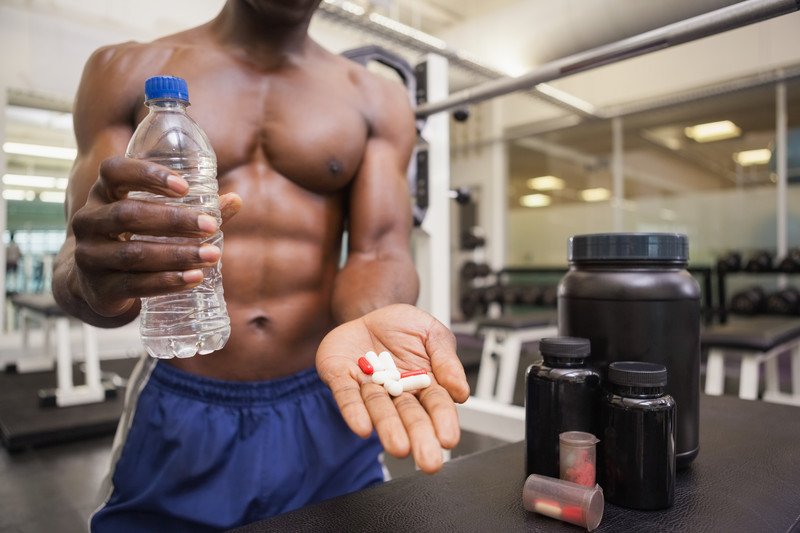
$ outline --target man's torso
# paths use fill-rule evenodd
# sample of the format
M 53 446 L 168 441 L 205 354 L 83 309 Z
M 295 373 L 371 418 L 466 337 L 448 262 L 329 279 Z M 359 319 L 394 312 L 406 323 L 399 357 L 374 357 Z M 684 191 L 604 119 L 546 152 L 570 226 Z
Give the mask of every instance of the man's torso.
M 312 366 L 317 345 L 334 324 L 330 310 L 333 281 L 338 267 L 349 185 L 358 170 L 370 131 L 364 85 L 365 71 L 312 45 L 310 52 L 266 71 L 204 40 L 202 29 L 147 45 L 124 45 L 138 48 L 138 77 L 162 74 L 186 78 L 191 102 L 188 112 L 206 132 L 217 155 L 220 194 L 235 192 L 243 198 L 242 210 L 224 225 L 223 283 L 232 329 L 226 348 L 212 354 L 172 362 L 187 371 L 224 379 L 262 379 L 287 375 Z M 134 128 L 148 112 L 140 100 L 135 105 Z

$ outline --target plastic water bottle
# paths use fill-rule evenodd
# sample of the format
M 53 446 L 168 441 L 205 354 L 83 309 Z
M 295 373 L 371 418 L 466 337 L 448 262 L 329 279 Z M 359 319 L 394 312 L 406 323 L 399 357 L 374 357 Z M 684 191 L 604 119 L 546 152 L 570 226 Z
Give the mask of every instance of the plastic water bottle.
M 216 174 L 216 156 L 206 135 L 193 119 L 187 115 L 186 108 L 189 104 L 187 83 L 183 79 L 170 76 L 156 76 L 145 81 L 145 95 L 149 113 L 137 128 L 127 148 L 126 157 L 155 162 L 175 170 L 189 183 L 189 191 L 184 197 L 175 198 L 139 191 L 129 193 L 128 197 L 190 208 L 201 211 L 221 222 Z M 220 262 L 214 266 L 203 268 L 204 280 L 199 286 L 170 294 L 142 299 L 140 332 L 144 346 L 151 356 L 160 358 L 185 357 L 210 353 L 223 347 L 230 336 L 230 322 L 224 300 Z M 137 235 L 131 238 L 150 242 L 211 243 L 222 249 L 223 237 L 221 230 L 206 239 Z

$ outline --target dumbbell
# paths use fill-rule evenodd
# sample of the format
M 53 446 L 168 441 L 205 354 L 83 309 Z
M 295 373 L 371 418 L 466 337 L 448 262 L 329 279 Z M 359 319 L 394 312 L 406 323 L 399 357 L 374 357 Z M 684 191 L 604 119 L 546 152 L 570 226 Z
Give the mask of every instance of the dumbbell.
M 487 306 L 483 302 L 482 296 L 483 290 L 482 288 L 474 288 L 462 293 L 460 300 L 460 308 L 465 318 L 470 319 L 476 316 L 486 314 L 487 310 Z
M 504 307 L 513 305 L 522 304 L 522 298 L 525 287 L 519 286 L 503 286 L 502 289 L 501 299 L 501 303 Z
M 541 305 L 545 307 L 557 307 L 557 286 L 547 286 L 542 289 L 541 294 Z
M 487 307 L 493 303 L 502 303 L 503 295 L 503 287 L 499 285 L 491 285 L 493 286 L 483 287 L 481 295 L 481 302 Z
M 795 315 L 800 314 L 800 291 L 793 287 L 789 287 L 775 292 L 767 296 L 765 308 L 766 312 L 771 314 L 788 315 Z
M 774 257 L 772 253 L 765 250 L 755 252 L 753 256 L 748 261 L 744 269 L 751 272 L 768 272 L 773 270 L 773 263 Z
M 735 251 L 731 251 L 719 258 L 717 262 L 717 269 L 722 272 L 738 272 L 742 266 L 742 258 L 740 253 Z
M 737 293 L 732 296 L 730 304 L 730 311 L 737 314 L 748 315 L 754 315 L 763 311 L 765 307 L 766 297 L 763 289 L 758 286 L 754 286 Z
M 781 272 L 785 272 L 789 273 L 800 272 L 800 248 L 793 248 L 788 251 L 786 256 L 780 261 L 778 268 Z
M 477 248 L 484 247 L 486 242 L 485 238 L 480 236 L 475 235 L 469 231 L 464 231 L 461 235 L 460 249 L 465 250 L 473 250 Z
M 489 265 L 484 263 L 477 263 L 473 261 L 467 261 L 461 266 L 460 275 L 462 279 L 467 281 L 482 277 L 488 276 L 491 272 L 491 269 Z
M 524 305 L 533 306 L 541 305 L 542 291 L 541 287 L 533 286 L 526 286 L 522 287 L 520 303 Z

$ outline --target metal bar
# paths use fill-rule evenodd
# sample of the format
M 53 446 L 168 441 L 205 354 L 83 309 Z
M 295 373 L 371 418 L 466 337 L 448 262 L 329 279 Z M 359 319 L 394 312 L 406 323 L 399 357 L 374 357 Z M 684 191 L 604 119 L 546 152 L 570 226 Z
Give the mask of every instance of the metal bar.
M 416 110 L 417 117 L 427 116 L 468 104 L 474 103 L 533 87 L 538 84 L 659 50 L 800 10 L 800 0 L 745 0 L 745 1 L 613 43 L 602 46 L 542 65 L 524 75 L 514 78 L 504 78 L 458 92 L 444 100 L 419 106 Z
M 777 257 L 781 258 L 786 256 L 788 248 L 788 143 L 787 133 L 788 123 L 786 85 L 784 81 L 776 84 L 776 136 L 775 151 L 777 182 L 776 192 L 777 244 Z M 783 289 L 789 284 L 786 274 L 778 277 L 778 288 Z
M 612 192 L 613 204 L 612 202 L 613 225 L 614 231 L 619 232 L 623 231 L 624 223 L 624 215 L 623 204 L 625 196 L 624 165 L 624 146 L 622 117 L 616 117 L 611 120 L 612 132 Z

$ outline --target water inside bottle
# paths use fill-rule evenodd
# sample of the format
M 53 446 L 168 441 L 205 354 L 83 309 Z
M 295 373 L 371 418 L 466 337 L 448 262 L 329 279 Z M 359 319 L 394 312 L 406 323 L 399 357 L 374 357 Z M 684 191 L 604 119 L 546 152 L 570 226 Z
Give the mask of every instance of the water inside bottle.
M 223 348 L 230 334 L 230 323 L 224 299 L 220 263 L 203 269 L 204 278 L 201 284 L 193 288 L 169 294 L 142 299 L 140 334 L 145 348 L 150 355 L 157 358 L 190 357 L 198 354 L 207 354 Z M 185 197 L 174 198 L 133 191 L 128 197 L 191 208 L 202 211 L 221 222 L 217 189 L 215 161 L 202 157 L 194 160 L 191 167 L 181 166 L 186 164 L 185 160 L 165 158 L 151 160 L 179 171 L 191 188 Z M 205 239 L 136 235 L 132 239 L 154 242 L 211 243 L 223 249 L 223 235 L 219 230 L 216 234 Z

